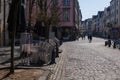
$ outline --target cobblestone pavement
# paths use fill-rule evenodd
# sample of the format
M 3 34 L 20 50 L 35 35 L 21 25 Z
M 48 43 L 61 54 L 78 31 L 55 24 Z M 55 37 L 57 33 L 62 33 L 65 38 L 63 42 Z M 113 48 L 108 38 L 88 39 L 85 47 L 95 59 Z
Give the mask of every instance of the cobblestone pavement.
M 92 42 L 93 43 L 90 43 L 86 40 L 81 40 L 81 39 L 78 41 L 72 42 L 68 42 L 63 44 L 65 51 L 63 52 L 67 55 L 66 57 L 65 68 L 64 80 L 120 80 L 120 50 L 106 47 L 104 45 L 104 41 L 103 39 L 95 38 L 94 38 Z

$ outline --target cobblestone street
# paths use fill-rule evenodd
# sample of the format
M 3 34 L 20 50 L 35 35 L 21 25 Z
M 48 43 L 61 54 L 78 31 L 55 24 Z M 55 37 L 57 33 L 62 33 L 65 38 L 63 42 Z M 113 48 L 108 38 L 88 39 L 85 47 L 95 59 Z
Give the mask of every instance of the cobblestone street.
M 63 50 L 62 56 L 60 57 L 63 57 L 59 62 L 63 62 L 58 65 L 62 66 L 63 64 L 63 68 L 62 69 L 60 68 L 62 71 L 60 76 L 62 77 L 60 79 L 56 78 L 50 79 L 53 80 L 120 80 L 120 50 L 107 47 L 104 46 L 104 39 L 94 38 L 93 39 L 92 43 L 89 43 L 87 39 L 85 40 L 83 40 L 79 39 L 79 41 L 69 42 L 65 42 L 61 47 Z M 60 73 L 57 73 L 58 76 Z

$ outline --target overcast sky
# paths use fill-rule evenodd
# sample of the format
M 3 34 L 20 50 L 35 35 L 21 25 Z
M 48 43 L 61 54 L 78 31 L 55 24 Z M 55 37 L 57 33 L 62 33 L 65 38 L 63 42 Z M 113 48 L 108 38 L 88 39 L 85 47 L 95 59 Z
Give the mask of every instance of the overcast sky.
M 83 20 L 88 19 L 86 18 L 91 18 L 93 14 L 94 15 L 97 15 L 98 10 L 99 11 L 103 11 L 105 7 L 109 6 L 110 5 L 110 1 L 112 0 L 78 0 L 79 2 L 82 14 Z

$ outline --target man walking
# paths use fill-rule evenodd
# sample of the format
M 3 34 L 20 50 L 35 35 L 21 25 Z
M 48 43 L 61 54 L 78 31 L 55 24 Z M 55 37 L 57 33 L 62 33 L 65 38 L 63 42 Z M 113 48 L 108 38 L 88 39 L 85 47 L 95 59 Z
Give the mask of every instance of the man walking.
M 92 41 L 92 34 L 88 34 L 88 39 L 91 44 Z

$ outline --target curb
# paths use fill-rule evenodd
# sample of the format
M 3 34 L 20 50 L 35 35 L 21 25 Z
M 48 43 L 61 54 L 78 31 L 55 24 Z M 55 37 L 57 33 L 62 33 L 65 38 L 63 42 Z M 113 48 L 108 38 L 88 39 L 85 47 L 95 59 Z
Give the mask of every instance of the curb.
M 0 67 L 0 70 L 7 69 L 11 68 L 9 67 Z

